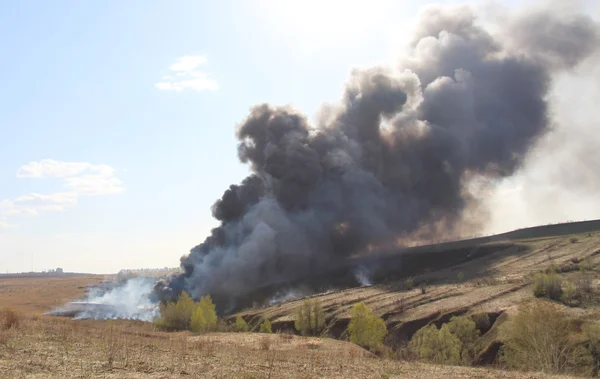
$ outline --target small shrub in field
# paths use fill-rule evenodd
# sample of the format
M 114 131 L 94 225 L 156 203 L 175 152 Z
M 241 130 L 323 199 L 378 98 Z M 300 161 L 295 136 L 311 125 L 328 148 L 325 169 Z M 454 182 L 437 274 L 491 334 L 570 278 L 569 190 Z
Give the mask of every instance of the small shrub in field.
M 589 363 L 589 354 L 581 344 L 574 340 L 572 333 L 575 328 L 573 321 L 549 302 L 537 301 L 523 309 L 507 323 L 503 325 L 502 332 L 504 336 L 504 347 L 502 360 L 511 367 L 519 369 L 548 372 L 574 372 L 583 370 Z
M 236 318 L 235 325 L 235 331 L 238 332 L 247 332 L 249 329 L 249 327 L 247 323 L 242 317 L 238 315 Z
M 260 346 L 261 350 L 270 350 L 271 342 L 271 338 L 266 336 L 260 340 Z
M 0 328 L 3 330 L 7 330 L 13 328 L 17 328 L 20 323 L 20 315 L 12 309 L 6 308 L 0 311 Z
M 260 326 L 259 332 L 262 333 L 272 333 L 272 326 L 270 321 L 268 318 L 264 320 L 264 321 Z
M 534 296 L 539 297 L 546 297 L 556 301 L 560 300 L 563 293 L 562 286 L 562 282 L 558 274 L 554 272 L 548 273 L 539 273 L 534 276 L 533 281 L 533 290 Z
M 404 285 L 407 290 L 412 290 L 414 287 L 414 281 L 412 277 L 410 277 L 405 280 Z
M 295 313 L 295 328 L 304 336 L 318 336 L 323 332 L 325 325 L 325 314 L 320 302 L 317 300 L 306 299 Z
M 205 332 L 212 331 L 216 330 L 218 318 L 216 312 L 215 307 L 210 296 L 205 296 L 201 298 L 200 302 L 196 304 L 191 318 L 190 325 L 190 330 L 194 332 Z
M 574 237 L 572 237 L 571 239 L 570 237 L 570 242 L 573 244 L 578 242 L 578 238 Z
M 464 277 L 464 276 L 463 272 L 459 272 L 457 275 L 457 281 L 463 281 Z
M 350 337 L 350 341 L 358 345 L 368 348 L 375 349 L 380 347 L 383 343 L 383 339 L 387 333 L 387 329 L 383 320 L 372 312 L 365 304 L 361 302 L 355 305 L 351 311 L 351 320 L 348 326 L 348 330 Z

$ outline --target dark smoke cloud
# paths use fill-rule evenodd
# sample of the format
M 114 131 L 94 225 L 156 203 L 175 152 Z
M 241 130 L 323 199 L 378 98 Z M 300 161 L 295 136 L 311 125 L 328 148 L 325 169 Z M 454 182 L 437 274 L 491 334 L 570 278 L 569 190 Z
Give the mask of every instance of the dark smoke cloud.
M 465 210 L 477 203 L 477 199 L 468 189 L 473 180 L 504 178 L 518 170 L 531 147 L 549 128 L 549 111 L 546 99 L 555 70 L 572 67 L 591 53 L 598 45 L 598 27 L 591 19 L 581 16 L 562 19 L 556 14 L 538 13 L 521 16 L 508 24 L 512 29 L 495 36 L 477 24 L 477 19 L 468 7 L 453 8 L 427 8 L 410 44 L 410 51 L 399 67 L 353 70 L 339 104 L 322 109 L 318 124 L 311 124 L 304 115 L 291 108 L 264 104 L 253 107 L 248 116 L 237 128 L 239 159 L 250 166 L 253 173 L 240 184 L 231 186 L 213 206 L 213 216 L 222 222 L 204 242 L 193 248 L 188 256 L 182 257 L 183 274 L 157 286 L 157 291 L 166 295 L 175 294 L 184 289 L 196 297 L 209 293 L 221 299 L 231 300 L 262 286 L 303 276 L 330 266 L 348 257 L 366 251 L 372 245 L 383 245 L 436 225 L 430 232 L 452 234 L 461 227 Z M 516 36 L 510 43 L 501 36 Z

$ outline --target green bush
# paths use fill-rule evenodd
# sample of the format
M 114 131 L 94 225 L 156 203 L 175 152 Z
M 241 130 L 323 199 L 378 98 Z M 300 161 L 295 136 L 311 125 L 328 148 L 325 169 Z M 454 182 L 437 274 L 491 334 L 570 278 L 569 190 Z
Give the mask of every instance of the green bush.
M 414 281 L 412 277 L 409 277 L 405 280 L 404 285 L 407 290 L 412 290 L 414 287 Z
M 431 324 L 421 329 L 414 334 L 409 344 L 409 349 L 414 355 L 423 360 L 434 363 L 441 364 L 455 364 L 472 365 L 475 357 L 476 346 L 479 340 L 479 332 L 474 321 L 468 317 L 452 317 L 449 323 L 444 324 L 439 330 L 435 325 Z
M 590 369 L 590 355 L 583 345 L 574 339 L 572 333 L 576 328 L 574 322 L 552 304 L 544 301 L 537 301 L 520 310 L 518 314 L 512 317 L 501 329 L 503 335 L 504 345 L 503 354 L 500 359 L 509 366 L 517 369 L 550 372 L 579 372 Z
M 409 344 L 409 349 L 414 355 L 423 360 L 434 363 L 441 364 L 459 364 L 461 360 L 460 356 L 461 344 L 459 339 L 451 333 L 445 324 L 439 330 L 433 323 L 417 331 L 413 336 Z
M 348 332 L 350 336 L 350 341 L 358 345 L 368 348 L 375 349 L 382 346 L 384 337 L 387 333 L 387 329 L 383 320 L 372 312 L 365 304 L 361 302 L 355 305 L 351 311 L 351 320 L 348 327 Z
M 548 273 L 539 273 L 534 275 L 533 282 L 533 290 L 534 296 L 538 297 L 546 297 L 556 301 L 560 300 L 563 294 L 562 286 L 562 282 L 558 274 L 554 272 Z
M 296 312 L 295 319 L 295 329 L 305 336 L 318 336 L 323 332 L 325 325 L 325 314 L 320 302 L 316 300 L 306 299 Z
M 204 332 L 215 331 L 217 328 L 217 324 L 218 320 L 215 307 L 210 296 L 205 296 L 201 298 L 200 302 L 195 305 L 195 309 L 192 315 L 190 323 L 190 330 L 194 332 Z
M 155 322 L 157 326 L 169 329 L 181 330 L 185 330 L 189 328 L 192 317 L 196 308 L 196 305 L 189 295 L 184 290 L 181 294 L 176 302 L 170 302 L 165 304 L 161 304 L 161 315 Z
M 272 326 L 270 321 L 268 318 L 264 320 L 264 321 L 260 326 L 259 332 L 262 333 L 272 333 Z
M 249 327 L 247 323 L 242 317 L 238 315 L 236 318 L 235 323 L 235 331 L 240 332 L 247 332 L 249 329 Z

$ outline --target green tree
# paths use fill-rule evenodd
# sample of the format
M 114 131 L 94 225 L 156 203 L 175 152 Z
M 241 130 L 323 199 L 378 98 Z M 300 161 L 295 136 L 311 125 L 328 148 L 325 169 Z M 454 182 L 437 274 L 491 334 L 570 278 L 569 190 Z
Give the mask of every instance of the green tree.
M 446 324 L 439 329 L 433 324 L 422 328 L 415 333 L 411 339 L 409 346 L 410 351 L 419 358 L 426 361 L 439 364 L 457 364 L 461 363 L 461 358 L 460 354 L 462 347 L 460 340 L 450 332 L 450 330 Z
M 163 327 L 169 329 L 184 330 L 189 328 L 191 319 L 196 307 L 196 305 L 189 295 L 184 290 L 181 294 L 176 302 L 171 302 L 161 305 L 161 315 L 155 322 L 159 327 Z
M 479 340 L 479 330 L 478 330 L 475 322 L 469 317 L 452 317 L 447 325 L 449 332 L 457 338 L 461 342 L 460 356 L 462 363 L 468 365 L 472 365 L 474 361 L 476 351 L 476 347 Z
M 247 332 L 249 329 L 249 327 L 246 321 L 239 315 L 236 317 L 235 324 L 235 330 L 238 332 Z
M 383 320 L 372 312 L 365 304 L 361 302 L 355 305 L 351 311 L 351 320 L 348 327 L 348 331 L 350 335 L 350 341 L 358 345 L 369 348 L 378 348 L 382 346 L 384 337 L 387 333 L 387 329 Z
M 260 329 L 259 332 L 262 333 L 272 333 L 272 326 L 270 321 L 268 318 L 264 320 L 264 322 L 260 325 Z
M 316 336 L 320 335 L 323 331 L 325 326 L 325 314 L 320 302 L 316 300 L 306 299 L 296 312 L 295 319 L 295 327 L 302 335 L 307 336 L 309 335 Z
M 215 306 L 212 301 L 211 297 L 207 295 L 202 297 L 200 301 L 197 305 L 192 316 L 191 321 L 190 329 L 194 332 L 205 332 L 212 331 L 216 330 L 217 326 L 218 319 Z

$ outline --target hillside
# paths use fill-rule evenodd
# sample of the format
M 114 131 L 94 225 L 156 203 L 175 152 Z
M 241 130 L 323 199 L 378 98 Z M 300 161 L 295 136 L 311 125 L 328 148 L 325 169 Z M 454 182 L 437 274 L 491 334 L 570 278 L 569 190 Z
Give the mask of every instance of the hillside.
M 523 302 L 533 299 L 531 284 L 532 275 L 551 266 L 556 267 L 567 275 L 569 271 L 578 271 L 578 263 L 585 262 L 593 268 L 600 263 L 600 221 L 546 226 L 521 230 L 483 239 L 460 241 L 416 248 L 380 259 L 380 263 L 373 275 L 377 285 L 330 291 L 311 296 L 320 300 L 327 314 L 329 335 L 336 338 L 343 338 L 349 319 L 349 311 L 357 302 L 363 302 L 385 319 L 389 332 L 386 343 L 391 346 L 401 346 L 420 328 L 430 323 L 438 325 L 448 321 L 453 315 L 487 314 L 492 324 L 501 315 Z M 301 305 L 302 298 L 286 302 L 279 302 L 263 307 L 246 309 L 232 316 L 242 315 L 250 323 L 255 323 L 264 318 L 272 320 L 274 330 L 293 330 L 294 311 Z M 591 319 L 600 315 L 600 311 L 595 306 L 584 308 L 565 308 L 570 312 L 577 312 L 579 318 Z M 489 350 L 481 352 L 480 363 L 493 363 L 498 344 L 490 340 Z M 594 287 L 599 279 L 594 271 Z

